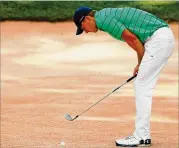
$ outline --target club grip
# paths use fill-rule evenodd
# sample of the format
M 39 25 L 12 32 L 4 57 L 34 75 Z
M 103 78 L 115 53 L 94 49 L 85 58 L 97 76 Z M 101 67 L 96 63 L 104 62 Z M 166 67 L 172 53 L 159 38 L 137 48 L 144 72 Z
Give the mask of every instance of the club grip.
M 137 74 L 135 74 L 135 75 L 128 79 L 127 82 L 129 82 L 137 76 Z

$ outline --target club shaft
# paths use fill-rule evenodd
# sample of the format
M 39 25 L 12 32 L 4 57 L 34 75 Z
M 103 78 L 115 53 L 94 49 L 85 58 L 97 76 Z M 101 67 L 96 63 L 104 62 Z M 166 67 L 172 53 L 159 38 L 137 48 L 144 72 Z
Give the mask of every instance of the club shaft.
M 101 99 L 91 106 L 84 111 L 80 114 L 75 117 L 74 119 L 75 119 L 80 116 L 87 111 L 100 102 L 113 93 L 124 85 L 129 82 L 137 76 L 137 74 L 135 75 L 130 78 L 125 82 L 121 85 L 116 88 L 109 93 L 107 94 Z
M 78 115 L 79 116 L 86 112 L 87 111 L 100 102 L 110 95 L 121 87 L 127 83 L 126 81 L 125 83 L 124 83 L 115 89 L 111 92 L 107 94 L 101 99 L 91 106 L 85 110 L 85 111 Z

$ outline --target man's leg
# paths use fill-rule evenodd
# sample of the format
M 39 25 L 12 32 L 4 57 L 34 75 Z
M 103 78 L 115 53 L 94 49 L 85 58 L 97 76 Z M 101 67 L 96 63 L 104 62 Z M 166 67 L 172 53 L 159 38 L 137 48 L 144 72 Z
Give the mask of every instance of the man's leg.
M 136 128 L 134 134 L 135 137 L 139 140 L 143 139 L 143 140 L 151 138 L 150 133 L 150 121 L 152 102 L 152 96 L 153 90 L 159 77 L 159 75 L 161 71 L 164 67 L 168 60 L 172 52 L 173 47 L 174 43 L 173 39 L 173 43 L 166 40 L 167 41 L 163 40 L 162 41 L 158 43 L 156 41 L 152 42 L 154 41 L 149 42 L 146 47 L 144 56 L 140 65 L 138 74 L 134 84 L 135 86 L 136 107 Z M 152 47 L 150 48 L 158 47 L 162 48 L 153 54 L 151 54 L 150 50 L 154 50 L 149 48 Z M 155 43 L 156 45 L 149 46 L 152 44 Z

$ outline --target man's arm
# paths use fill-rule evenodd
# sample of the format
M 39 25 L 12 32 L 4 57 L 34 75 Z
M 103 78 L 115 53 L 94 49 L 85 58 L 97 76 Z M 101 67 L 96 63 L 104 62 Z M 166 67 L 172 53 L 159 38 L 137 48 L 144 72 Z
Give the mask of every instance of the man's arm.
M 129 46 L 133 48 L 137 53 L 138 59 L 138 65 L 140 65 L 142 58 L 144 54 L 144 47 L 140 40 L 138 39 L 136 35 L 131 32 L 127 29 L 125 29 L 122 34 L 123 41 L 124 40 L 125 40 Z

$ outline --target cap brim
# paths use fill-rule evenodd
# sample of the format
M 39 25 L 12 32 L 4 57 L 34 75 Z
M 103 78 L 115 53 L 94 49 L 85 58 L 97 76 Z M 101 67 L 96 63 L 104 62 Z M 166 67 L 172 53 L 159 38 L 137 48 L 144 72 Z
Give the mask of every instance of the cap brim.
M 79 35 L 83 33 L 83 30 L 81 28 L 77 28 L 76 35 Z

